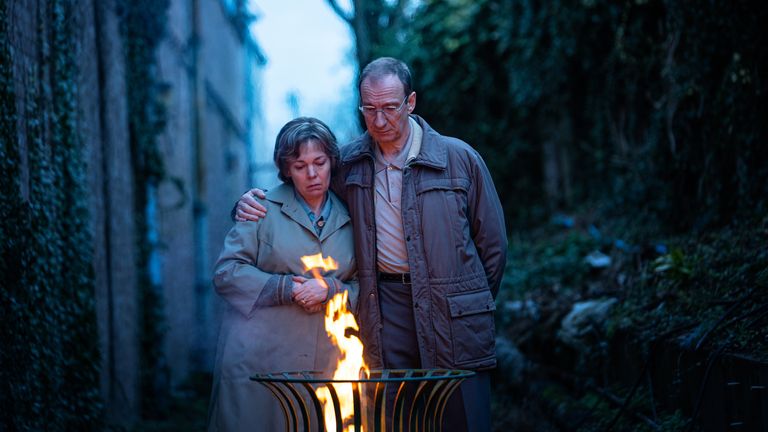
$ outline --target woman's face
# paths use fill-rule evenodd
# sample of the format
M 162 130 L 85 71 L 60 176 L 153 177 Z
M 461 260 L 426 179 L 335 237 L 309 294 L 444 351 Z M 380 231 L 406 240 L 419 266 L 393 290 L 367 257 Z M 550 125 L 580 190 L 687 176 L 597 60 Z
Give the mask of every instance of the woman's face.
M 330 185 L 331 167 L 330 159 L 319 144 L 314 140 L 310 140 L 300 146 L 299 154 L 297 159 L 289 161 L 287 176 L 291 178 L 294 184 L 296 190 L 308 204 L 320 204 L 322 201 Z

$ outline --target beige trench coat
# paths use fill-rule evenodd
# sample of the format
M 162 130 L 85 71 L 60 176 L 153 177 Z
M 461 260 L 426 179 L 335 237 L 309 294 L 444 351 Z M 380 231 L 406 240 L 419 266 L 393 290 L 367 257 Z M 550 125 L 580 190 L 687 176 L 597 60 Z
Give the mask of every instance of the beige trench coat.
M 338 263 L 339 268 L 326 274 L 345 282 L 344 287 L 349 292 L 350 304 L 354 313 L 357 304 L 358 286 L 355 280 L 355 267 L 351 221 L 345 207 L 334 194 L 330 193 L 332 204 L 331 213 L 319 237 L 314 230 L 307 214 L 295 197 L 293 187 L 283 184 L 267 193 L 267 198 L 261 202 L 268 210 L 268 216 L 260 221 L 236 223 L 227 235 L 223 249 L 215 266 L 214 285 L 217 292 L 227 303 L 219 333 L 209 418 L 209 431 L 285 431 L 283 415 L 278 403 L 264 386 L 248 378 L 256 373 L 313 370 L 332 370 L 336 360 L 336 353 L 324 328 L 324 312 L 309 314 L 297 305 L 254 307 L 255 302 L 268 280 L 275 274 L 288 274 L 310 276 L 304 269 L 300 256 L 319 254 L 333 257 Z

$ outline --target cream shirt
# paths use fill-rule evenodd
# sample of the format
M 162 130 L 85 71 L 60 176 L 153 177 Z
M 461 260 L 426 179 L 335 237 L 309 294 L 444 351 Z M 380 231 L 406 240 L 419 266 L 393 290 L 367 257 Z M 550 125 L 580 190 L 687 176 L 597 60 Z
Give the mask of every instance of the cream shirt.
M 408 162 L 418 156 L 420 150 L 423 130 L 413 118 L 409 118 L 411 130 L 407 143 L 398 155 L 390 163 L 384 159 L 377 144 L 375 151 L 375 191 L 375 209 L 378 258 L 378 271 L 392 273 L 409 273 L 408 257 L 405 243 L 401 212 L 401 199 L 403 170 Z

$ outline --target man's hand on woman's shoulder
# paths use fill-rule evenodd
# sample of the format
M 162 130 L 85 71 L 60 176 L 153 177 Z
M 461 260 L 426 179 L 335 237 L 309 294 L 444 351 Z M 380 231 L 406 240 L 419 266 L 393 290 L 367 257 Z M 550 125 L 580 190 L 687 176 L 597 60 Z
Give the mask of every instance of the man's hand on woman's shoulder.
M 238 222 L 253 221 L 258 221 L 266 216 L 266 209 L 262 204 L 257 201 L 255 197 L 262 199 L 266 198 L 265 197 L 264 191 L 258 188 L 253 188 L 242 195 L 236 204 L 232 214 L 233 219 Z

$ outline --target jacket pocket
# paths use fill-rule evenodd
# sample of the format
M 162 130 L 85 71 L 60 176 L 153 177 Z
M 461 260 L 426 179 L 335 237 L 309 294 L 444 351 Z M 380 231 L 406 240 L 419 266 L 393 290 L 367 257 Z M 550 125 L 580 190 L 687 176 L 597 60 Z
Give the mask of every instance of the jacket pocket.
M 468 364 L 495 356 L 495 327 L 493 314 L 496 308 L 491 292 L 486 288 L 478 291 L 455 293 L 447 296 L 450 317 L 451 335 L 453 351 L 453 360 L 456 365 Z
M 361 173 L 349 173 L 345 179 L 344 183 L 347 187 L 354 186 L 366 188 L 370 188 L 372 183 L 370 176 L 365 176 Z
M 416 186 L 416 194 L 419 195 L 425 192 L 436 190 L 448 190 L 459 191 L 465 194 L 469 188 L 470 184 L 469 180 L 464 178 L 435 178 L 433 179 L 425 179 L 420 181 Z
M 472 260 L 468 255 L 473 255 L 474 250 L 469 246 L 471 239 L 469 235 L 467 208 L 467 189 L 469 185 L 467 179 L 457 178 L 437 178 L 427 179 L 421 178 L 415 188 L 417 203 L 417 209 L 420 220 L 421 240 L 424 250 L 434 252 L 427 257 L 429 276 L 433 278 L 439 278 L 459 276 L 467 269 L 465 264 Z M 468 271 L 477 271 L 477 268 L 472 268 Z

